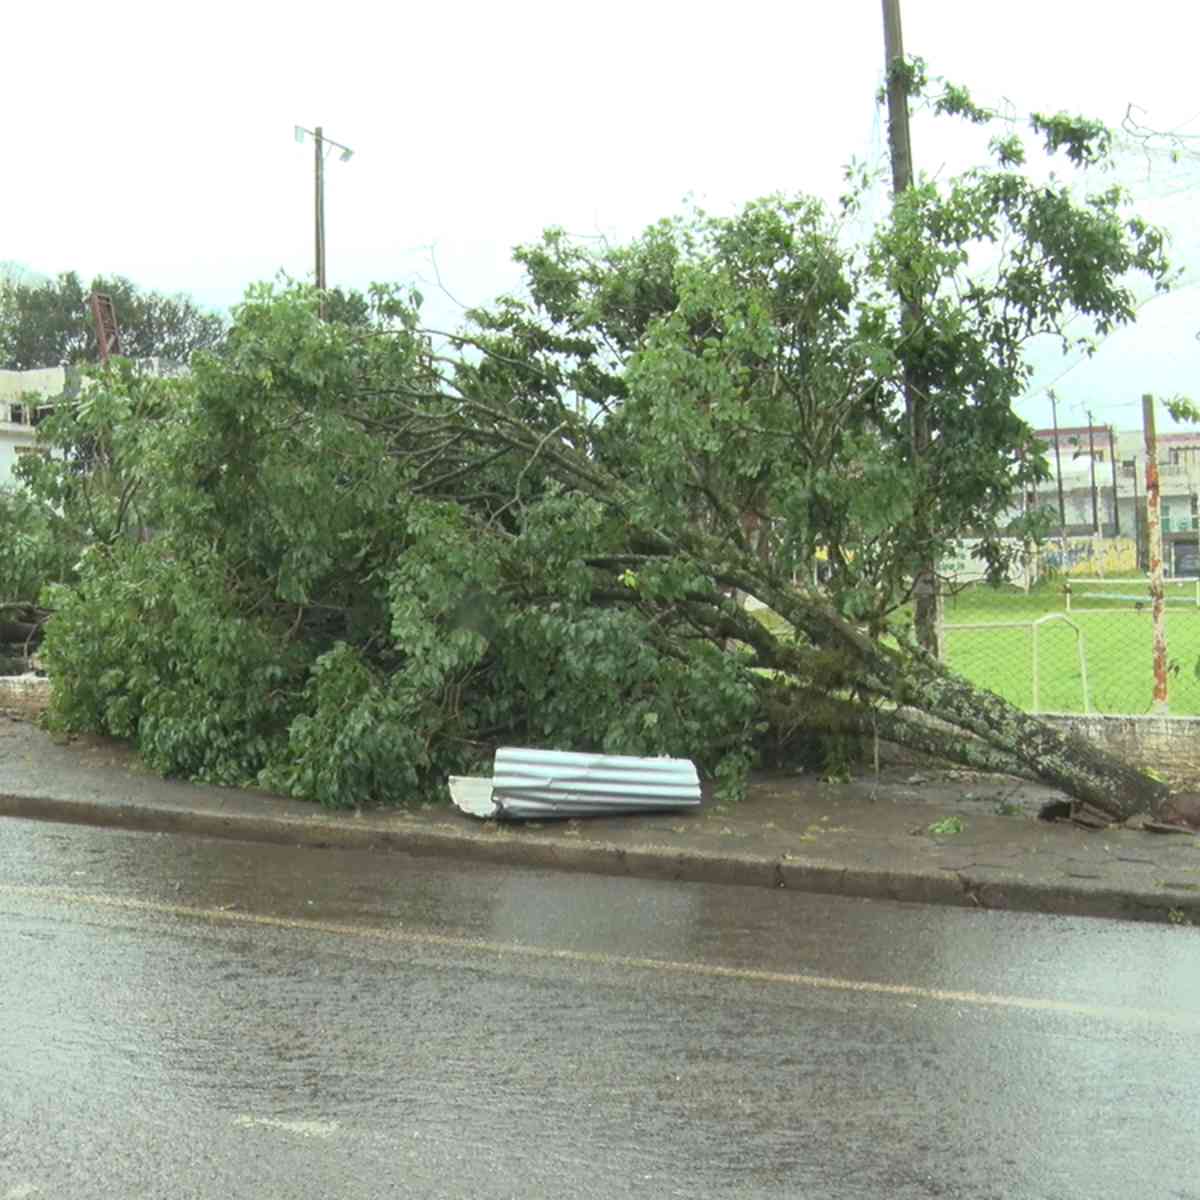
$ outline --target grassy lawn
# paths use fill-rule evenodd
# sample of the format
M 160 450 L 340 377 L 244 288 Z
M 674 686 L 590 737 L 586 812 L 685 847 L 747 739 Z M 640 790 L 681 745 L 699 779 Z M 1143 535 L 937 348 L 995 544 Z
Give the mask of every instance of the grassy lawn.
M 1066 611 L 1061 585 L 1042 585 L 1027 595 L 1013 589 L 975 586 L 946 601 L 946 661 L 959 673 L 1028 710 L 1033 707 L 1033 633 L 1027 623 L 1052 612 L 1069 617 L 1082 635 L 1091 710 L 1104 713 L 1137 714 L 1149 712 L 1153 689 L 1152 630 L 1146 579 L 1072 581 L 1071 613 Z M 1200 659 L 1200 616 L 1194 582 L 1166 588 L 1170 710 L 1175 715 L 1200 715 L 1200 683 L 1195 668 Z M 1046 621 L 1038 630 L 1039 706 L 1040 711 L 1083 711 L 1083 686 L 1075 630 L 1063 620 Z M 961 624 L 998 624 L 1007 622 L 1026 622 L 1026 628 L 954 629 Z
M 1043 623 L 1037 632 L 1039 712 L 1083 712 L 1083 687 L 1076 627 L 1082 638 L 1091 712 L 1132 715 L 1149 713 L 1153 691 L 1152 629 L 1146 578 L 1073 581 L 1071 612 L 1067 612 L 1061 583 L 1042 584 L 1027 594 L 1013 588 L 972 587 L 945 601 L 947 663 L 959 673 L 1027 710 L 1033 710 L 1033 633 L 1030 623 L 1049 614 L 1061 614 L 1074 624 L 1057 618 Z M 1169 706 L 1172 715 L 1200 715 L 1200 608 L 1196 604 L 1195 581 L 1166 587 Z M 780 618 L 764 609 L 755 615 L 776 632 L 788 628 Z M 956 629 L 955 625 L 984 625 L 990 628 Z

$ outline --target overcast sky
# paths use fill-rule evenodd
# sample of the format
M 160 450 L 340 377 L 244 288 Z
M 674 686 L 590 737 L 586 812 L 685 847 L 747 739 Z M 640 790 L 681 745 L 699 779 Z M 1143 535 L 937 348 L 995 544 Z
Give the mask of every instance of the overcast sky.
M 435 263 L 448 294 L 467 305 L 518 285 L 509 250 L 553 223 L 581 235 L 627 238 L 692 196 L 712 212 L 776 190 L 836 197 L 847 159 L 879 160 L 886 143 L 875 95 L 884 75 L 880 0 L 720 4 L 667 0 L 412 4 L 208 2 L 201 4 L 59 2 L 7 6 L 4 17 L 4 181 L 0 191 L 0 260 L 15 260 L 39 272 L 120 273 L 146 288 L 188 292 L 214 308 L 236 304 L 248 282 L 312 272 L 313 153 L 293 140 L 293 125 L 316 126 L 354 150 L 353 160 L 326 163 L 328 282 L 361 288 L 373 281 L 420 281 L 432 321 L 453 321 L 454 304 L 432 284 Z M 932 72 L 966 83 L 982 102 L 1009 100 L 1017 111 L 1071 109 L 1118 123 L 1132 101 L 1153 126 L 1200 128 L 1195 62 L 1199 18 L 1191 5 L 1151 0 L 1132 6 L 1070 0 L 1011 0 L 1000 6 L 957 0 L 903 0 L 905 50 L 925 57 Z M 1200 293 L 1192 286 L 1145 308 L 1142 323 L 1057 380 L 1062 424 L 1095 420 L 1136 428 L 1142 392 L 1200 394 Z M 1173 227 L 1177 258 L 1200 266 L 1193 209 L 1200 208 L 1200 182 L 1165 183 L 1160 169 L 1147 190 L 1151 216 Z M 936 123 L 917 121 L 912 136 L 917 169 L 943 173 L 955 166 L 955 145 Z M 1062 369 L 1048 363 L 1022 412 L 1037 424 L 1047 419 L 1043 389 Z

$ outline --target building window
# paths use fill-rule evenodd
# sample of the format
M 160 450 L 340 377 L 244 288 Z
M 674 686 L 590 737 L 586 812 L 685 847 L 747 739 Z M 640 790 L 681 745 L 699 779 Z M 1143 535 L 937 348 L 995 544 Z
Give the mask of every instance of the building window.
M 7 420 L 13 424 L 29 426 L 36 426 L 53 413 L 54 405 L 32 405 L 16 403 L 7 406 Z M 5 412 L 3 408 L 0 412 Z
M 1172 515 L 1172 501 L 1161 501 L 1161 525 L 1163 533 L 1172 532 L 1177 533 L 1200 530 L 1200 499 L 1192 494 L 1186 516 L 1180 501 L 1175 501 L 1175 516 Z

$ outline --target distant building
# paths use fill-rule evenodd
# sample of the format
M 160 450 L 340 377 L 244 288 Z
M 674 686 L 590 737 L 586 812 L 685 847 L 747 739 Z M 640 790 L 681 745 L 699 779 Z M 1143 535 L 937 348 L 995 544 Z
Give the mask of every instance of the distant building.
M 21 456 L 35 451 L 35 427 L 58 397 L 79 386 L 79 372 L 72 368 L 55 367 L 28 371 L 0 370 L 0 488 L 16 484 L 15 467 Z
M 1144 567 L 1147 559 L 1145 494 L 1147 461 L 1143 431 L 1115 431 L 1109 426 L 1082 426 L 1037 430 L 1034 435 L 1047 444 L 1046 456 L 1052 477 L 1025 495 L 1025 506 L 1050 509 L 1056 529 L 1070 536 L 1128 537 L 1137 541 L 1138 559 Z M 1200 576 L 1200 429 L 1161 434 L 1157 438 L 1164 559 L 1166 573 L 1177 576 Z M 1062 506 L 1060 511 L 1058 473 L 1061 464 Z
M 36 426 L 53 408 L 58 399 L 77 397 L 90 383 L 81 366 L 44 368 L 24 371 L 0 370 L 0 488 L 14 486 L 17 482 L 15 468 L 22 455 L 36 452 Z M 155 376 L 174 377 L 187 374 L 187 367 L 165 359 L 153 357 L 135 360 L 138 370 Z

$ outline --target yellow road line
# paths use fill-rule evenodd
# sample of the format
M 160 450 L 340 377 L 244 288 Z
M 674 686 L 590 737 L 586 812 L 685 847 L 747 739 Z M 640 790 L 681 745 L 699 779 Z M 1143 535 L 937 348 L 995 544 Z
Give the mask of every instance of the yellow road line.
M 1200 1013 L 1097 1005 L 1043 998 L 936 988 L 704 963 L 555 948 L 373 926 L 350 925 L 302 918 L 288 918 L 224 909 L 205 908 L 46 887 L 0 884 L 0 894 L 49 902 L 207 921 L 319 933 L 400 945 L 437 948 L 548 961 L 643 970 L 675 974 L 966 1005 L 1127 1021 L 1132 1020 L 1176 1024 L 1200 1030 Z

